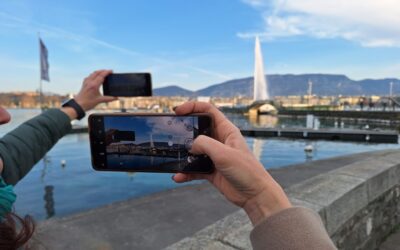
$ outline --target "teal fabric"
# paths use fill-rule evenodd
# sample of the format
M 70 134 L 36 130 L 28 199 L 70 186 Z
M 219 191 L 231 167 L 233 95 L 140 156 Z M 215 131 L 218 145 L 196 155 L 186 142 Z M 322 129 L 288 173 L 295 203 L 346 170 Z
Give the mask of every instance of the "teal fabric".
M 4 216 L 12 211 L 12 206 L 16 199 L 16 194 L 14 193 L 13 186 L 11 185 L 7 185 L 1 177 L 0 178 L 0 222 L 4 217 Z

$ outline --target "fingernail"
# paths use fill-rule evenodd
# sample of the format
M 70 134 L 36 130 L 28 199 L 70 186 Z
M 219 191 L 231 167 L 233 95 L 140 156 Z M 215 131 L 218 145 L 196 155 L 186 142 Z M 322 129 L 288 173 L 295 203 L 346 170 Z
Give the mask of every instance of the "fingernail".
M 177 107 L 178 106 L 174 106 L 172 109 L 174 110 L 172 111 L 175 111 Z

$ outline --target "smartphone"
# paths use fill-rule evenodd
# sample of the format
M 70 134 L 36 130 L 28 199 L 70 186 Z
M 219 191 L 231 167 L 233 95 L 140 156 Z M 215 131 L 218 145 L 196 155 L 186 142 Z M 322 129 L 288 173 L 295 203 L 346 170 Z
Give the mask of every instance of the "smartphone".
M 212 136 L 212 130 L 213 124 L 212 117 L 208 114 L 195 114 L 187 116 L 180 116 L 169 114 L 138 114 L 114 113 L 112 114 L 93 114 L 89 116 L 89 131 L 91 151 L 92 165 L 95 170 L 110 171 L 157 172 L 174 173 L 178 172 L 187 173 L 211 173 L 214 169 L 213 163 L 209 157 L 205 155 L 192 155 L 189 151 L 195 138 L 199 135 Z
M 124 73 L 120 74 L 111 74 L 106 77 L 103 86 L 103 94 L 106 96 L 133 97 L 134 96 L 152 96 L 152 86 L 151 75 L 148 73 Z

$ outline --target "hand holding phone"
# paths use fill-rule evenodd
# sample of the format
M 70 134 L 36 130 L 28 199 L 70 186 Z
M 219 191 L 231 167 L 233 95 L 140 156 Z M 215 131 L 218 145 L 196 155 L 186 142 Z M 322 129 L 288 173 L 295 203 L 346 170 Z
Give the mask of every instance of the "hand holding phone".
M 152 96 L 152 86 L 151 75 L 148 73 L 125 73 L 121 74 L 111 74 L 106 77 L 103 86 L 103 94 L 106 96 L 127 97 L 142 96 Z
M 159 172 L 170 172 L 174 173 L 178 172 L 193 173 L 209 173 L 213 171 L 213 164 L 209 157 L 204 155 L 194 155 L 189 152 L 192 146 L 193 140 L 200 135 L 204 135 L 211 136 L 212 120 L 211 116 L 207 114 L 196 114 L 188 116 L 181 116 L 161 114 L 132 114 L 121 113 L 117 114 L 92 114 L 89 118 L 89 130 L 91 147 L 92 161 L 93 168 L 97 170 L 112 171 Z
M 102 96 L 100 92 L 100 87 L 104 82 L 105 78 L 113 72 L 110 70 L 97 70 L 92 73 L 84 79 L 82 86 L 78 94 L 74 98 L 77 103 L 81 106 L 84 111 L 87 111 L 96 107 L 99 103 L 115 101 L 118 98 L 107 96 Z
M 272 178 L 261 163 L 257 160 L 248 147 L 246 142 L 239 129 L 233 124 L 214 106 L 208 103 L 198 102 L 187 102 L 177 107 L 174 112 L 178 115 L 189 115 L 193 113 L 204 112 L 212 114 L 214 119 L 214 139 L 207 136 L 198 136 L 195 140 L 191 152 L 198 154 L 205 154 L 209 156 L 215 165 L 215 171 L 211 174 L 176 173 L 173 177 L 174 181 L 179 183 L 201 179 L 206 179 L 212 183 L 229 201 L 238 206 L 243 207 L 250 219 L 255 225 L 269 216 L 292 206 L 280 185 Z

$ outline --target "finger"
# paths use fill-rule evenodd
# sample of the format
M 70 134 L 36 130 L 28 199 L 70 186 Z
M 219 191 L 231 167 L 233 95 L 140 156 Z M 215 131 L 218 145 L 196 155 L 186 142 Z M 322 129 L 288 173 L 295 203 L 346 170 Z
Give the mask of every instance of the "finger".
M 190 101 L 176 107 L 174 111 L 178 115 L 184 115 L 194 113 L 207 113 L 211 114 L 214 120 L 214 124 L 217 129 L 217 133 L 220 138 L 216 138 L 224 142 L 228 134 L 232 133 L 232 131 L 236 130 L 236 126 L 229 121 L 222 112 L 213 105 L 209 103 L 204 102 L 200 102 Z M 223 126 L 223 131 L 218 129 Z
M 0 126 L 1 124 L 5 124 L 7 123 L 11 120 L 11 116 L 10 115 L 4 108 L 0 107 Z
M 172 176 L 172 180 L 176 182 L 177 183 L 181 183 L 188 182 L 194 180 L 203 180 L 201 179 L 209 180 L 210 176 L 210 174 L 190 174 L 182 173 L 178 173 Z
M 95 79 L 95 78 L 101 71 L 101 70 L 97 70 L 93 72 L 86 78 L 91 80 Z
M 211 114 L 214 119 L 215 132 L 214 137 L 220 141 L 226 144 L 228 136 L 235 142 L 231 146 L 238 147 L 242 149 L 246 149 L 247 145 L 241 134 L 239 129 L 231 122 L 226 118 L 222 112 L 217 109 L 214 105 L 208 103 L 202 102 L 196 102 L 190 101 L 192 102 L 187 102 L 181 105 L 176 107 L 174 111 L 178 115 L 185 115 L 191 113 L 207 113 Z
M 209 137 L 203 135 L 199 135 L 194 141 L 190 152 L 197 155 L 200 154 L 205 154 L 210 157 L 216 167 L 220 166 L 224 166 L 228 164 L 233 160 L 235 160 L 231 158 L 236 155 L 232 148 L 231 148 L 216 140 Z
M 94 79 L 94 83 L 95 81 L 96 86 L 98 86 L 98 87 L 102 85 L 105 79 L 108 75 L 112 73 L 112 70 L 103 70 L 98 74 Z
M 176 107 L 174 111 L 178 115 L 185 115 L 193 113 L 211 113 L 216 123 L 217 124 L 223 120 L 227 119 L 226 118 L 222 112 L 218 110 L 215 106 L 209 103 L 204 102 L 200 102 L 190 101 Z

